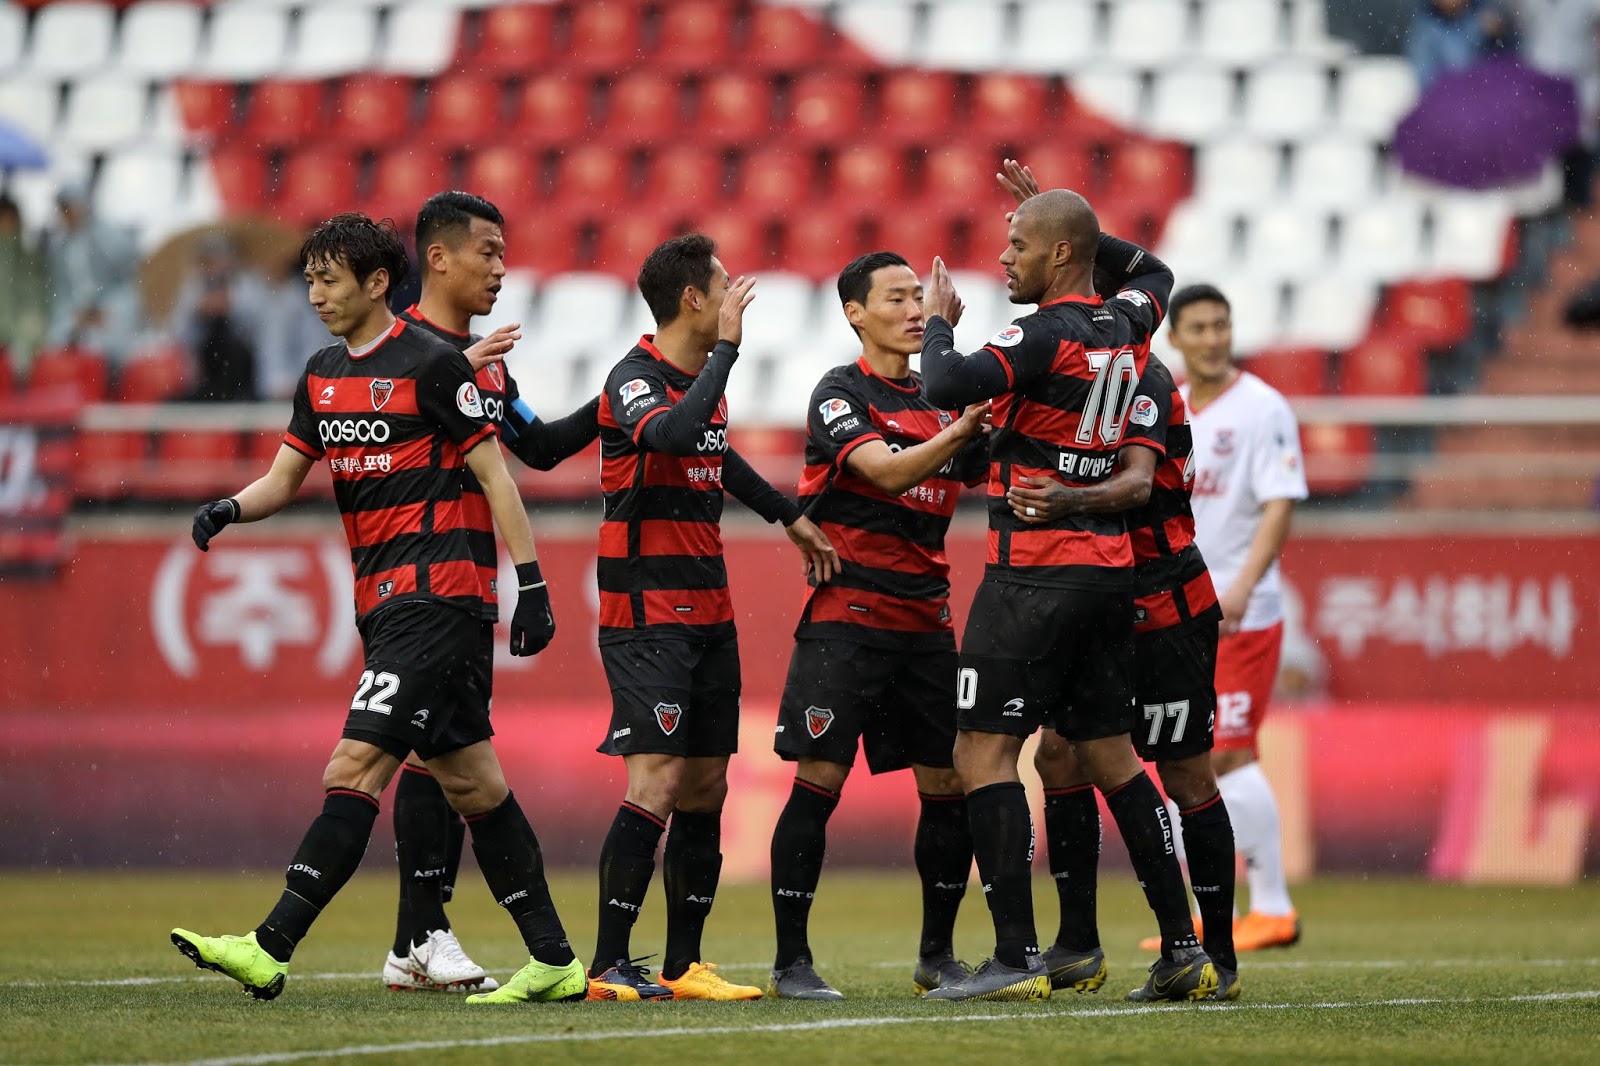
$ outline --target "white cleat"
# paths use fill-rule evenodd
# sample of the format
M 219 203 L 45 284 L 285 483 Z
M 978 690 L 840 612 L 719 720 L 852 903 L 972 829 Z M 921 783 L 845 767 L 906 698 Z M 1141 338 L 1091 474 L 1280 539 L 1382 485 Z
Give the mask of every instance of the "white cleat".
M 397 991 L 488 992 L 498 988 L 498 982 L 467 956 L 453 933 L 446 930 L 433 930 L 422 944 L 413 945 L 407 958 L 402 959 L 392 953 L 388 954 L 383 970 L 383 981 L 389 989 Z

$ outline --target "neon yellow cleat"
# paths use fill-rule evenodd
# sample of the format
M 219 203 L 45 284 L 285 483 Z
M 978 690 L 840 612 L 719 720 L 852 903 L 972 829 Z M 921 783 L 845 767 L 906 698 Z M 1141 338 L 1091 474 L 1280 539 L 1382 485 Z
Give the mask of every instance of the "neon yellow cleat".
M 578 1000 L 584 999 L 589 987 L 588 977 L 583 966 L 576 960 L 561 966 L 548 965 L 531 958 L 508 982 L 497 989 L 468 996 L 466 1002 L 476 1004 L 543 1002 Z
M 243 936 L 205 937 L 180 928 L 172 930 L 171 941 L 183 955 L 193 961 L 198 968 L 216 971 L 239 982 L 246 993 L 258 1000 L 272 1000 L 281 994 L 287 980 L 288 964 L 275 959 L 258 945 L 254 931 Z
M 672 990 L 674 1000 L 732 1001 L 761 999 L 763 993 L 760 987 L 732 984 L 714 972 L 717 965 L 698 962 L 693 962 L 679 978 L 670 980 L 662 977 L 659 983 Z

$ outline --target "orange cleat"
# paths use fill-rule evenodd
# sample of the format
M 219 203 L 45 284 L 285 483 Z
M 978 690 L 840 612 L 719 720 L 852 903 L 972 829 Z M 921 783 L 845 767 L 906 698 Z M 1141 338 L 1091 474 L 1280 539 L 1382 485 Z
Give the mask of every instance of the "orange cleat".
M 1234 945 L 1237 952 L 1253 951 L 1277 947 L 1287 947 L 1295 944 L 1300 940 L 1301 930 L 1296 911 L 1285 915 L 1269 915 L 1252 911 L 1234 923 Z

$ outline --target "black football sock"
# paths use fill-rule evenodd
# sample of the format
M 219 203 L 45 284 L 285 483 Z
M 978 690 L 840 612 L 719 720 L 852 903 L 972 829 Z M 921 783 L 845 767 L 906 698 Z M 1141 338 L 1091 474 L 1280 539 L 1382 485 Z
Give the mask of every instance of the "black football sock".
M 1135 873 L 1142 885 L 1149 905 L 1156 916 L 1162 939 L 1162 956 L 1169 959 L 1173 950 L 1199 946 L 1187 905 L 1187 895 L 1175 851 L 1173 832 L 1167 807 L 1146 773 L 1142 772 L 1106 794 L 1107 805 L 1115 820 L 1129 853 Z
M 363 858 L 379 809 L 378 801 L 366 793 L 345 789 L 330 789 L 326 791 L 322 812 L 310 825 L 295 854 L 285 875 L 285 889 L 276 905 L 255 931 L 259 945 L 279 962 L 288 962 L 298 942 L 303 939 L 313 922 L 354 873 Z
M 1193 808 L 1180 810 L 1182 834 L 1192 886 L 1201 915 L 1204 947 L 1214 962 L 1231 970 L 1238 969 L 1232 934 L 1232 926 L 1236 873 L 1235 841 L 1227 808 L 1220 793 Z
M 459 872 L 465 843 L 466 827 L 464 820 L 453 808 L 449 808 L 446 825 L 448 833 L 445 870 L 440 887 L 441 901 L 447 905 L 452 901 L 454 889 Z
M 441 787 L 427 770 L 403 764 L 396 784 L 393 809 L 396 856 L 400 880 L 400 902 L 392 951 L 397 957 L 406 958 L 412 945 L 422 942 L 432 930 L 451 928 L 443 910 L 442 881 L 445 872 L 448 843 L 448 819 L 453 813 Z
M 599 914 L 595 953 L 589 973 L 596 976 L 629 956 L 631 932 L 639 914 L 655 867 L 655 853 L 667 824 L 644 808 L 624 801 L 620 807 L 602 847 L 599 865 Z
M 478 864 L 493 895 L 514 919 L 530 955 L 543 964 L 558 966 L 573 962 L 574 956 L 548 890 L 540 846 L 534 832 L 512 793 L 492 811 L 467 819 Z
M 968 795 L 967 802 L 975 856 L 996 931 L 995 958 L 1005 966 L 1024 969 L 1038 952 L 1031 892 L 1031 868 L 1033 845 L 1031 818 L 1021 782 L 1003 782 L 979 788 Z
M 672 815 L 663 855 L 663 877 L 667 900 L 667 933 L 661 976 L 671 979 L 681 977 L 691 963 L 700 961 L 702 930 L 711 910 L 720 877 L 722 858 L 720 851 L 721 812 L 693 812 L 677 810 Z
M 1089 952 L 1100 946 L 1097 918 L 1097 870 L 1101 847 L 1102 832 L 1098 805 L 1092 785 L 1088 783 L 1068 788 L 1044 790 L 1044 811 L 1049 867 L 1060 902 L 1060 926 L 1056 941 L 1058 946 L 1074 952 Z
M 809 914 L 819 880 L 825 852 L 827 822 L 839 802 L 839 794 L 815 784 L 796 779 L 793 783 L 790 796 L 776 824 L 771 843 L 771 883 L 777 942 L 774 969 L 786 968 L 802 957 L 810 957 L 807 932 Z
M 953 953 L 953 930 L 957 914 L 966 890 L 972 863 L 973 842 L 966 798 L 961 794 L 919 794 L 920 812 L 914 840 L 914 860 L 921 881 L 923 914 L 918 957 L 936 957 Z

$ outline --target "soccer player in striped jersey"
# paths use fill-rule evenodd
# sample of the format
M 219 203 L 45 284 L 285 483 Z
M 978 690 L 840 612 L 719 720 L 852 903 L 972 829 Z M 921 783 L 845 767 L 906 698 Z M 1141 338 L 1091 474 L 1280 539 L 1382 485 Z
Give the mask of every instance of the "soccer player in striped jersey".
M 1149 982 L 1160 998 L 1197 999 L 1214 992 L 1218 974 L 1195 936 L 1166 806 L 1132 753 L 1129 735 L 1139 719 L 1132 682 L 1132 546 L 1119 516 L 1070 515 L 1032 527 L 1013 514 L 1005 493 L 1024 477 L 1050 477 L 1074 488 L 1110 478 L 1136 387 L 1173 282 L 1171 270 L 1143 250 L 1131 247 L 1129 284 L 1108 301 L 1095 293 L 1091 275 L 1101 235 L 1093 208 L 1078 193 L 1053 189 L 1025 199 L 1010 219 L 1007 250 L 1001 255 L 1012 303 L 1038 305 L 1036 311 L 999 330 L 985 347 L 966 357 L 956 350 L 950 320 L 961 304 L 942 262 L 936 259 L 927 295 L 922 367 L 928 397 L 942 406 L 993 399 L 988 566 L 974 601 L 961 645 L 955 762 L 968 796 L 975 855 L 996 930 L 996 956 L 966 980 L 927 993 L 938 1000 L 1047 998 L 1052 987 L 1038 949 L 1031 895 L 1032 824 L 1016 764 L 1025 738 L 1044 724 L 1069 738 L 1090 779 L 1107 798 L 1163 935 L 1163 949 Z
M 506 271 L 504 218 L 494 204 L 470 193 L 446 190 L 428 198 L 417 215 L 415 237 L 422 280 L 420 301 L 397 316 L 464 353 L 473 367 L 479 399 L 507 449 L 528 466 L 546 471 L 582 450 L 598 437 L 598 397 L 562 419 L 546 423 L 534 413 L 502 359 L 521 335 L 518 324 L 505 325 L 484 338 L 470 333 L 471 318 L 492 312 Z M 381 971 L 384 984 L 393 990 L 490 991 L 497 985 L 463 950 L 446 915 L 463 849 L 465 825 L 415 752 L 407 760 L 396 784 L 393 813 L 400 892 L 394 943 Z M 499 564 L 489 505 L 475 476 L 467 469 L 462 490 L 469 539 L 483 589 L 485 620 L 493 624 L 500 617 L 495 588 Z
M 859 359 L 827 371 L 810 397 L 801 505 L 840 551 L 841 569 L 836 579 L 812 588 L 801 615 L 775 733 L 776 753 L 797 765 L 791 795 L 775 828 L 771 849 L 771 880 L 778 944 L 768 993 L 781 998 L 842 999 L 816 972 L 806 929 L 824 858 L 826 826 L 861 745 L 873 774 L 911 768 L 922 805 L 913 852 L 922 883 L 923 919 L 914 985 L 919 994 L 970 973 L 952 951 L 953 926 L 971 866 L 972 848 L 964 795 L 954 769 L 956 647 L 949 609 L 945 536 L 962 486 L 984 482 L 989 464 L 983 434 L 987 403 L 957 413 L 929 404 L 908 361 L 922 347 L 922 284 L 903 256 L 877 251 L 850 262 L 837 279 L 844 314 L 862 343 Z
M 645 258 L 637 282 L 658 327 L 612 368 L 601 399 L 603 515 L 598 554 L 600 652 L 613 695 L 613 715 L 600 752 L 624 758 L 628 790 L 601 850 L 598 929 L 590 998 L 631 1001 L 658 998 L 725 1000 L 758 998 L 760 988 L 729 983 L 701 960 L 701 934 L 719 882 L 721 822 L 728 760 L 737 747 L 740 689 L 738 644 L 719 530 L 725 489 L 769 522 L 781 522 L 818 582 L 834 576 L 838 557 L 827 537 L 728 446 L 725 384 L 736 360 L 754 279 L 730 280 L 709 238 L 694 233 L 664 242 Z M 653 874 L 655 852 L 670 819 L 663 859 L 667 909 L 666 947 L 659 984 L 629 958 L 629 937 Z
M 175 928 L 170 939 L 196 965 L 230 975 L 258 1000 L 281 994 L 294 948 L 360 864 L 378 812 L 378 797 L 409 753 L 419 754 L 471 828 L 475 853 L 490 888 L 518 925 L 531 958 L 505 986 L 468 997 L 468 1003 L 519 1002 L 582 998 L 588 985 L 551 901 L 537 839 L 505 780 L 490 738 L 493 639 L 462 501 L 464 471 L 477 479 L 516 568 L 520 594 L 511 624 L 512 654 L 534 655 L 548 645 L 555 628 L 527 517 L 477 392 L 469 362 L 454 348 L 392 316 L 386 292 L 409 269 L 406 253 L 393 227 L 353 213 L 327 221 L 310 235 L 300 251 L 312 305 L 339 343 L 312 354 L 294 396 L 290 426 L 269 472 L 233 497 L 201 506 L 194 517 L 193 539 L 202 551 L 228 523 L 266 519 L 291 502 L 315 461 L 327 457 L 351 552 L 357 618 L 366 658 L 341 738 L 324 773 L 325 801 L 287 869 L 283 894 L 263 922 L 247 936 L 206 937 Z

